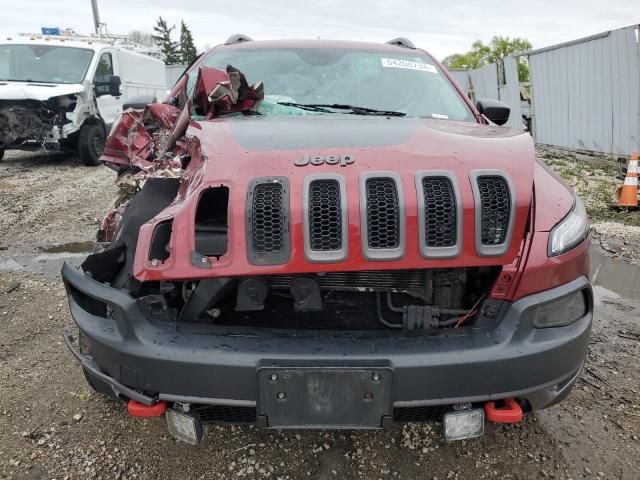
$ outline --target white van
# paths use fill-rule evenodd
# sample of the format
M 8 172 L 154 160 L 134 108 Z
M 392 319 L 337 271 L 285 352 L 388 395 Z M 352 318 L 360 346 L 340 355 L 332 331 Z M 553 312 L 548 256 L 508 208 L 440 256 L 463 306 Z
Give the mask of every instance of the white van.
M 7 149 L 43 149 L 47 151 L 69 148 L 77 149 L 83 162 L 88 165 L 98 165 L 110 127 L 123 110 L 123 105 L 140 96 L 163 98 L 166 94 L 165 66 L 162 61 L 111 42 L 103 42 L 96 39 L 82 40 L 59 36 L 33 36 L 9 38 L 0 42 L 0 160 Z

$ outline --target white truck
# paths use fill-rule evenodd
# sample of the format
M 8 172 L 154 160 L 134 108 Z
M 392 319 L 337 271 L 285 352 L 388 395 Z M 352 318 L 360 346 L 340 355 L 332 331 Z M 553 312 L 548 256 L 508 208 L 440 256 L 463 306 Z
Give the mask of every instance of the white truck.
M 77 38 L 60 35 L 21 35 L 0 40 L 0 160 L 6 150 L 15 149 L 27 150 L 42 149 L 48 151 L 66 149 L 77 150 L 83 163 L 97 166 L 110 128 L 122 111 L 124 105 L 139 97 L 162 98 L 166 95 L 165 66 L 161 60 L 134 51 L 129 47 L 112 41 L 89 37 Z

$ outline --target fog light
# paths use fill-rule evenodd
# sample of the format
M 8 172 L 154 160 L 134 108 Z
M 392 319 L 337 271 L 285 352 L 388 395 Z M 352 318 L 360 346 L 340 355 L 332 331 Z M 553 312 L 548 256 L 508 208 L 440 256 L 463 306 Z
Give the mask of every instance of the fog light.
M 446 413 L 443 420 L 445 441 L 453 441 L 474 438 L 482 436 L 484 432 L 484 411 L 481 409 L 468 409 Z
M 197 415 L 192 413 L 182 413 L 168 408 L 165 415 L 169 432 L 174 438 L 191 445 L 197 445 L 203 439 L 203 430 L 202 425 Z
M 533 309 L 533 314 L 532 321 L 535 327 L 541 328 L 565 326 L 573 323 L 584 316 L 588 313 L 588 305 L 586 296 L 583 290 L 581 290 L 539 306 Z

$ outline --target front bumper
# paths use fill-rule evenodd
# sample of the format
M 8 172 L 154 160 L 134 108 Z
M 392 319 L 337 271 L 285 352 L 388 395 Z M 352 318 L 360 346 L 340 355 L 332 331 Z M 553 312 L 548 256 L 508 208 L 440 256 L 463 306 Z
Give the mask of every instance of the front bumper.
M 72 316 L 84 338 L 90 356 L 78 351 L 69 333 L 65 334 L 67 344 L 90 377 L 120 396 L 148 404 L 161 400 L 203 405 L 260 408 L 258 372 L 265 369 L 284 368 L 377 368 L 392 372 L 391 401 L 394 409 L 413 409 L 461 403 L 474 403 L 516 397 L 532 411 L 547 407 L 563 399 L 573 386 L 586 356 L 593 312 L 591 289 L 588 279 L 583 277 L 556 288 L 526 297 L 512 304 L 505 304 L 493 326 L 480 329 L 467 328 L 434 334 L 410 332 L 356 333 L 352 332 L 268 331 L 238 332 L 225 327 L 179 325 L 150 319 L 144 314 L 140 302 L 126 293 L 97 282 L 66 263 L 61 273 L 67 289 Z M 587 314 L 571 325 L 544 329 L 534 329 L 524 312 L 535 306 L 582 289 L 588 292 L 589 306 Z

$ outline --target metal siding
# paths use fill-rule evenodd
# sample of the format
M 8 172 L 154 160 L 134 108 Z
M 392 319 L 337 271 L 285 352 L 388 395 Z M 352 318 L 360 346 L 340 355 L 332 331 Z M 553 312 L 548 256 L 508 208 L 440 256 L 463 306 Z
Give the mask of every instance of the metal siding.
M 510 107 L 511 111 L 508 123 L 505 126 L 515 129 L 523 130 L 522 108 L 520 96 L 520 90 L 517 61 L 514 57 L 505 57 L 503 61 L 505 76 L 505 85 L 500 86 L 500 95 L 499 99 L 505 103 Z
M 448 71 L 460 88 L 468 95 L 470 88 L 469 74 L 467 70 L 455 69 L 457 70 L 448 70 Z
M 473 87 L 474 94 L 476 99 L 486 98 L 499 99 L 497 65 L 495 64 L 489 64 L 478 69 L 472 70 L 469 73 L 471 84 Z
M 536 142 L 580 150 L 588 150 L 608 153 L 625 154 L 640 147 L 640 59 L 635 27 L 630 27 L 594 37 L 588 40 L 531 53 L 529 58 Z
M 614 56 L 616 63 L 615 71 L 620 73 L 612 77 L 612 88 L 613 96 L 612 111 L 613 153 L 627 153 L 632 149 L 640 150 L 640 54 L 634 27 L 611 32 L 611 52 L 618 52 Z

